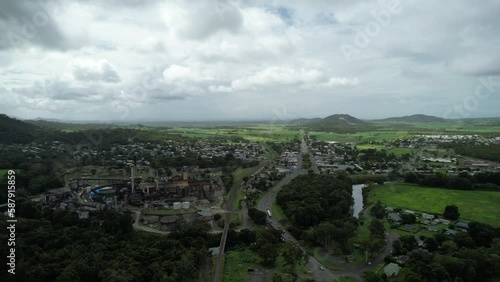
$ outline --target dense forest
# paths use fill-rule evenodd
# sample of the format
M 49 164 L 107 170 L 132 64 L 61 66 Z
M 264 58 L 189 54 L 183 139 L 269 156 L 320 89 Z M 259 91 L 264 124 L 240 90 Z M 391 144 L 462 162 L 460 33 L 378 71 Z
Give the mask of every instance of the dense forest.
M 14 276 L 2 271 L 0 281 L 59 281 L 63 282 L 94 281 L 197 281 L 210 262 L 207 248 L 217 246 L 221 236 L 208 234 L 209 226 L 201 222 L 187 223 L 180 221 L 174 226 L 170 236 L 133 231 L 131 217 L 128 213 L 121 214 L 111 210 L 92 213 L 89 219 L 78 219 L 77 213 L 50 209 L 43 209 L 28 200 L 19 200 L 17 204 L 16 245 L 16 275 Z M 1 244 L 1 254 L 7 254 L 7 244 Z M 2 214 L 1 229 L 6 230 L 6 220 Z M 1 232 L 2 241 L 7 243 L 7 232 Z
M 329 251 L 338 250 L 346 254 L 352 251 L 352 239 L 355 235 L 358 223 L 351 215 L 351 207 L 353 203 L 351 182 L 346 174 L 328 175 L 309 174 L 297 177 L 288 184 L 284 186 L 277 196 L 277 202 L 282 208 L 284 213 L 293 225 L 288 229 L 296 238 L 300 238 L 312 245 L 318 245 Z
M 277 202 L 282 208 L 284 213 L 298 229 L 305 230 L 324 221 L 342 220 L 348 218 L 351 214 L 350 210 L 353 203 L 351 182 L 343 175 L 341 178 L 331 175 L 325 175 L 307 174 L 309 175 L 298 176 L 282 189 L 277 195 Z
M 146 142 L 163 141 L 164 139 L 177 140 L 187 140 L 191 139 L 177 134 L 169 133 L 164 130 L 157 127 L 152 127 L 138 126 L 138 128 L 120 128 L 115 125 L 105 124 L 75 125 L 69 124 L 65 128 L 63 123 L 54 123 L 60 126 L 47 126 L 46 124 L 51 122 L 26 122 L 12 118 L 0 113 L 0 144 L 27 144 L 33 142 L 39 143 L 57 141 L 63 142 L 70 145 L 94 147 L 106 149 L 116 145 L 127 144 L 130 139 L 136 142 Z M 225 136 L 222 140 L 230 142 L 250 142 L 238 136 Z M 65 130 L 73 127 L 78 128 L 78 130 Z M 221 137 L 215 136 L 210 139 L 220 139 Z

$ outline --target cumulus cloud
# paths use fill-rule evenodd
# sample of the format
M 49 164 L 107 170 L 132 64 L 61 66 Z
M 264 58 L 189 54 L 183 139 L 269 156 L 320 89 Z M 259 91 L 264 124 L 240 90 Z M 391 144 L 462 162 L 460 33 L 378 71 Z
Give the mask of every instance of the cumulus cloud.
M 307 83 L 314 83 L 319 81 L 324 76 L 319 70 L 313 69 L 295 69 L 290 67 L 276 66 L 272 66 L 260 71 L 250 74 L 244 76 L 231 82 L 231 88 L 238 90 L 243 90 L 262 86 L 279 85 L 289 85 Z
M 140 51 L 141 52 L 161 52 L 166 50 L 164 42 L 159 38 L 155 37 L 148 37 L 137 44 L 136 49 Z
M 358 78 L 354 78 L 336 77 L 331 77 L 325 84 L 325 85 L 330 87 L 341 86 L 345 87 L 348 86 L 356 86 L 359 84 L 359 80 Z
M 85 59 L 79 59 L 81 60 L 76 60 L 71 63 L 72 71 L 75 79 L 85 81 L 100 81 L 114 83 L 120 82 L 120 78 L 115 69 L 107 60 L 103 59 L 97 61 Z
M 58 118 L 70 118 L 94 110 L 96 117 L 109 118 L 109 108 L 121 109 L 128 114 L 119 118 L 152 117 L 160 119 L 253 118 L 273 118 L 275 109 L 286 107 L 288 113 L 298 117 L 327 116 L 339 110 L 364 118 L 383 117 L 395 109 L 383 101 L 412 101 L 390 115 L 421 113 L 442 116 L 444 111 L 471 94 L 478 83 L 478 76 L 500 76 L 500 58 L 496 49 L 500 44 L 499 24 L 500 1 L 484 0 L 481 5 L 468 1 L 442 0 L 438 10 L 434 1 L 400 1 L 402 10 L 380 22 L 380 15 L 385 14 L 391 1 L 352 1 L 348 0 L 307 2 L 278 0 L 272 1 L 258 0 L 251 3 L 237 0 L 181 1 L 148 0 L 104 1 L 93 0 L 77 1 L 35 0 L 31 1 L 0 1 L 0 96 L 14 106 L 0 105 L 0 111 Z M 491 95 L 471 116 L 496 115 L 500 96 Z M 340 47 L 345 42 L 360 50 L 348 61 Z M 366 27 L 379 23 L 380 31 L 366 34 Z M 356 45 L 356 39 L 362 32 L 366 38 L 363 46 Z M 85 108 L 81 112 L 71 108 Z M 450 12 L 443 15 L 442 8 Z
M 201 40 L 223 31 L 234 33 L 242 29 L 243 17 L 240 11 L 237 7 L 220 0 L 212 1 L 187 2 L 181 1 L 166 3 L 164 9 L 163 18 L 168 25 L 178 37 L 194 40 Z
M 234 91 L 234 89 L 233 88 L 221 85 L 211 85 L 209 86 L 209 90 L 210 92 L 219 93 L 229 93 Z

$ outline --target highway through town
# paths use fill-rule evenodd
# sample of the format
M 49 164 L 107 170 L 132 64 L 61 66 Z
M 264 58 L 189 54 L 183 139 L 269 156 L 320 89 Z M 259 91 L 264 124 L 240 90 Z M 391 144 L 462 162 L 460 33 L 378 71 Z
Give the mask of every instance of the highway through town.
M 275 201 L 277 192 L 281 189 L 281 187 L 289 183 L 291 180 L 300 175 L 307 174 L 307 170 L 301 169 L 292 172 L 288 174 L 264 197 L 258 202 L 257 208 L 262 211 L 266 212 L 271 210 L 272 203 Z M 308 265 L 314 275 L 315 279 L 322 281 L 331 281 L 339 277 L 333 273 L 325 268 L 321 269 L 322 265 L 313 257 L 309 257 L 308 261 Z M 270 225 L 274 228 L 282 231 L 284 233 L 282 235 L 284 240 L 288 240 L 293 241 L 297 243 L 297 240 L 272 216 L 268 216 L 267 220 Z
M 392 250 L 392 243 L 393 239 L 387 233 L 385 237 L 386 245 L 383 251 L 368 264 L 366 264 L 353 268 L 340 271 L 333 271 L 323 267 L 314 257 L 309 257 L 308 260 L 307 265 L 311 270 L 314 277 L 317 281 L 333 281 L 343 276 L 349 276 L 361 278 L 363 272 L 371 269 L 383 260 Z M 265 212 L 268 214 L 267 221 L 270 226 L 283 232 L 283 239 L 288 241 L 289 240 L 298 243 L 296 239 L 272 216 L 271 209 L 272 205 L 276 198 L 277 194 L 282 187 L 287 184 L 296 177 L 300 175 L 307 174 L 307 170 L 302 169 L 302 163 L 300 155 L 298 165 L 299 169 L 289 173 L 278 183 L 261 199 L 257 205 L 257 209 Z M 304 133 L 302 133 L 301 153 L 305 154 L 309 152 L 307 144 L 304 138 Z M 318 173 L 317 167 L 313 163 L 312 170 L 316 173 Z M 333 260 L 337 258 L 330 255 L 329 259 Z
M 307 170 L 302 169 L 302 165 L 301 156 L 299 156 L 298 169 L 289 173 L 279 182 L 258 202 L 257 209 L 258 209 L 267 213 L 271 210 L 271 207 L 276 198 L 277 194 L 282 187 L 287 184 L 297 176 L 307 174 Z M 309 257 L 307 264 L 311 270 L 316 280 L 321 281 L 332 281 L 339 276 L 325 268 L 313 257 Z M 267 222 L 274 228 L 282 231 L 283 240 L 289 240 L 298 243 L 297 241 L 272 215 L 267 217 Z M 304 133 L 302 133 L 301 151 L 302 155 L 308 153 L 308 149 L 307 144 L 304 138 Z

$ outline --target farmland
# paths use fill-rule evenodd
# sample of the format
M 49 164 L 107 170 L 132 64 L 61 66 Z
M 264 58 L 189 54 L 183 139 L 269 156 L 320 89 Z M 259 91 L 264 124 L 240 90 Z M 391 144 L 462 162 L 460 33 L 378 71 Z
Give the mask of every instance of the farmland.
M 469 191 L 453 190 L 420 186 L 411 184 L 401 183 L 393 183 L 374 188 L 371 197 L 374 201 L 380 200 L 384 204 L 391 206 L 413 210 L 438 214 L 442 214 L 446 205 L 454 204 L 459 207 L 459 212 L 462 214 L 460 218 L 466 221 L 476 221 L 490 224 L 497 227 L 500 227 L 500 219 L 498 216 L 500 213 L 500 207 L 498 204 L 500 201 L 500 193 L 491 191 Z
M 271 124 L 256 124 L 256 125 L 208 127 L 178 127 L 166 130 L 169 133 L 178 134 L 189 137 L 199 137 L 203 138 L 212 137 L 240 137 L 250 141 L 259 142 L 271 142 L 275 141 L 284 142 L 290 142 L 298 137 L 298 131 L 288 129 L 281 125 Z
M 409 133 L 402 131 L 389 131 L 385 132 L 373 131 L 369 131 L 367 132 L 362 132 L 351 134 L 339 134 L 335 133 L 315 132 L 310 132 L 310 136 L 314 136 L 320 141 L 333 141 L 344 142 L 367 143 L 373 141 L 390 141 L 399 138 L 403 137 Z

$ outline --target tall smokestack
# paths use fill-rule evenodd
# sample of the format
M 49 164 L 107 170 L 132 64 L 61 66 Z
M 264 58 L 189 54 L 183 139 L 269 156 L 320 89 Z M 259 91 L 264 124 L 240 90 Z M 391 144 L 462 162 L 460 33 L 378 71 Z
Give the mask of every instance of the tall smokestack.
M 134 176 L 137 175 L 137 156 L 134 156 Z

